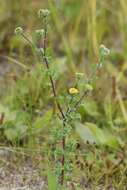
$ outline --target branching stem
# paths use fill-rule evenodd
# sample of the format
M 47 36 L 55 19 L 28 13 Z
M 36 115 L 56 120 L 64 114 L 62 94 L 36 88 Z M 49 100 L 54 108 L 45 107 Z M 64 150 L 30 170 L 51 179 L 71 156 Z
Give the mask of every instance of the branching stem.
M 47 19 L 45 16 L 44 23 L 44 31 L 45 29 L 44 36 L 44 42 L 43 47 L 44 51 L 43 56 L 45 64 L 48 70 L 50 69 L 49 63 L 47 57 Z M 65 126 L 67 124 L 63 121 L 65 120 L 65 116 L 61 106 L 57 99 L 57 95 L 55 85 L 52 77 L 51 75 L 49 76 L 52 88 L 53 93 L 58 109 L 61 114 L 63 122 L 63 129 Z M 61 144 L 63 152 L 63 154 L 61 158 L 61 163 L 62 167 L 60 179 L 60 183 L 63 187 L 64 181 L 64 172 L 65 158 L 64 151 L 65 153 L 65 148 L 66 140 L 65 136 L 63 136 Z

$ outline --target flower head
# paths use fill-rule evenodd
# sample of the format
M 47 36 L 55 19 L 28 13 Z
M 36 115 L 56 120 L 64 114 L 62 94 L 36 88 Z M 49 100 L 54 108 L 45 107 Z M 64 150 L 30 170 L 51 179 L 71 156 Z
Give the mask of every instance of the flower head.
M 88 84 L 85 85 L 85 90 L 90 91 L 94 90 L 93 89 L 92 85 Z
M 102 56 L 106 56 L 110 54 L 110 49 L 109 49 L 102 44 L 101 44 L 99 48 L 100 54 Z
M 23 29 L 21 27 L 17 27 L 15 30 L 15 34 L 18 35 L 22 35 L 23 33 Z
M 84 75 L 84 73 L 82 73 L 76 72 L 76 76 L 79 77 L 83 77 Z
M 40 55 L 44 55 L 44 49 L 42 48 L 38 48 L 37 51 Z
M 45 33 L 44 29 L 39 29 L 35 31 L 36 36 L 39 38 L 40 38 L 44 37 L 44 33 Z
M 80 91 L 76 88 L 70 88 L 69 91 L 70 94 L 78 94 L 79 92 Z
M 39 19 L 40 18 L 47 17 L 50 13 L 51 12 L 47 9 L 40 9 L 38 12 Z

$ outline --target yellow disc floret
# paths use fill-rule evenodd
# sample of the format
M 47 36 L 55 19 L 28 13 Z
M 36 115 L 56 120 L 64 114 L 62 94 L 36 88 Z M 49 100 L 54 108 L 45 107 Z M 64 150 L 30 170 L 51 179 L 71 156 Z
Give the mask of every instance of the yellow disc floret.
M 76 88 L 70 88 L 69 91 L 70 94 L 78 94 L 79 92 L 80 91 Z

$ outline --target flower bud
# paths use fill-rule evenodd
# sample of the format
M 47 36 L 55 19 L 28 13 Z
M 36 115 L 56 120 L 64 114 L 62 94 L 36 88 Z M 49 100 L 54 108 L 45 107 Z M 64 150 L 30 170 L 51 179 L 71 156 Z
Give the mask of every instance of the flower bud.
M 79 77 L 83 77 L 84 75 L 84 73 L 80 73 L 76 72 L 76 76 Z
M 44 29 L 38 29 L 40 30 L 36 30 L 35 33 L 37 37 L 37 38 L 41 38 L 44 37 L 44 33 L 45 33 Z
M 93 89 L 92 85 L 88 84 L 85 85 L 85 90 L 90 91 L 94 90 Z
M 17 27 L 15 30 L 15 34 L 18 35 L 22 35 L 23 33 L 23 29 L 21 27 Z
M 69 93 L 73 95 L 74 94 L 78 94 L 79 92 L 80 91 L 76 88 L 70 88 L 69 91 Z
M 38 51 L 39 54 L 44 55 L 44 49 L 43 48 L 39 48 Z
M 101 57 L 102 56 L 106 56 L 110 54 L 110 50 L 102 44 L 101 44 L 99 49 Z
M 50 13 L 51 12 L 47 9 L 40 9 L 38 12 L 39 19 L 40 18 L 47 17 Z

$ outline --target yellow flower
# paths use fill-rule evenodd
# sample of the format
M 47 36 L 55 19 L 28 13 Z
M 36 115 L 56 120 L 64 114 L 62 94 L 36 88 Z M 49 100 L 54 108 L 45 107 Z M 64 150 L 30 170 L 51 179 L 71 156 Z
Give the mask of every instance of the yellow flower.
M 78 94 L 79 92 L 79 90 L 75 88 L 70 88 L 69 91 L 70 94 Z

